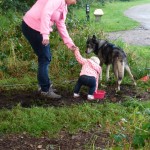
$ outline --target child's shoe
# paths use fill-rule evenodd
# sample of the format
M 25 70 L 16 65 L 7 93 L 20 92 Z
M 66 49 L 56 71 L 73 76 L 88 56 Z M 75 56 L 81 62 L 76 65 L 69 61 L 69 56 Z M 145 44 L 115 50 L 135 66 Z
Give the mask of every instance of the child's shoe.
M 94 96 L 92 95 L 88 95 L 87 98 L 89 100 L 94 100 Z
M 76 98 L 80 97 L 80 95 L 76 93 L 74 93 L 73 97 Z

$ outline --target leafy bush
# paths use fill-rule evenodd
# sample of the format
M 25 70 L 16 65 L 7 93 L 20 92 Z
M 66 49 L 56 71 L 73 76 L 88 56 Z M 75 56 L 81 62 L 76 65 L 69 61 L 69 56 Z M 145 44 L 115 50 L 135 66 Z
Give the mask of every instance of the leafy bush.
M 11 9 L 11 10 L 25 12 L 23 11 L 27 10 L 28 6 L 26 1 L 23 1 L 19 0 L 21 1 L 17 0 L 2 0 L 0 4 L 0 6 L 3 11 L 3 13 L 7 13 L 7 11 Z
M 36 58 L 34 53 L 32 51 L 31 47 L 23 35 L 21 31 L 21 27 L 22 13 L 25 10 L 21 10 L 21 7 L 32 5 L 36 1 L 32 0 L 33 1 L 27 0 L 28 1 L 22 0 L 16 0 L 18 1 L 10 0 L 3 0 L 0 4 L 4 10 L 4 8 L 9 9 L 6 11 L 5 9 L 0 18 L 1 22 L 0 23 L 1 28 L 0 29 L 0 44 L 1 42 L 0 48 L 1 52 L 0 54 L 0 58 L 2 58 L 0 62 L 1 69 L 4 73 L 7 70 L 13 70 L 9 67 L 15 65 L 17 61 L 22 62 L 22 64 L 27 61 L 32 62 L 36 62 Z M 100 3 L 93 4 L 96 2 L 102 2 L 99 0 L 91 0 L 93 1 L 85 0 L 81 0 L 78 7 L 74 6 L 69 7 L 69 11 L 68 16 L 66 21 L 68 30 L 70 35 L 74 41 L 80 49 L 83 56 L 88 57 L 85 53 L 85 45 L 88 35 L 92 35 L 96 33 L 97 37 L 105 38 L 104 32 L 106 28 L 112 27 L 114 25 L 110 25 L 110 21 L 108 22 L 94 23 L 92 16 L 91 19 L 88 23 L 86 19 L 85 8 L 83 12 L 83 9 L 87 3 L 91 3 L 91 13 L 94 9 Z M 54 58 L 51 64 L 57 66 L 52 68 L 52 72 L 57 75 L 59 71 L 65 74 L 67 70 L 70 75 L 69 71 L 74 73 L 78 71 L 75 66 L 76 66 L 76 62 L 74 58 L 64 45 L 61 38 L 58 34 L 56 28 L 53 30 L 57 32 L 51 33 L 50 39 L 51 41 L 51 48 Z M 142 68 L 144 68 L 142 63 L 139 64 L 139 57 L 138 62 L 134 61 L 138 59 L 135 53 L 129 50 L 129 55 L 128 60 L 130 66 L 134 66 L 132 69 L 134 74 L 138 73 L 138 77 L 144 75 L 143 71 L 138 71 Z M 29 63 L 29 71 L 33 71 L 36 70 L 36 64 Z M 122 44 L 121 47 L 124 47 L 125 44 L 120 43 L 118 44 Z M 21 11 L 18 13 L 13 9 Z M 118 28 L 122 25 L 118 25 L 117 28 Z M 110 2 L 109 0 L 104 2 Z M 11 65 L 7 65 L 11 62 Z M 79 14 L 83 17 L 78 16 Z M 82 9 L 79 8 L 82 7 Z M 8 60 L 11 59 L 11 61 Z M 62 62 L 64 63 L 59 63 Z

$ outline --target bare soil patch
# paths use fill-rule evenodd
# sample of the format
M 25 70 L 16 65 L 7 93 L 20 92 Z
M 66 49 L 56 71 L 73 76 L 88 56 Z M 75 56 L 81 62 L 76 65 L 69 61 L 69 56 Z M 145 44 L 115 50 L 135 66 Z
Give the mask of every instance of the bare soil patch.
M 105 98 L 101 100 L 87 101 L 86 96 L 87 98 L 86 91 L 82 91 L 81 95 L 82 96 L 76 99 L 73 98 L 73 93 L 68 91 L 66 91 L 63 89 L 57 89 L 59 94 L 63 95 L 62 96 L 62 98 L 57 100 L 58 99 L 50 99 L 42 98 L 37 91 L 33 90 L 34 89 L 18 90 L 15 89 L 9 90 L 0 89 L 0 109 L 4 108 L 9 109 L 10 109 L 19 104 L 23 107 L 29 108 L 33 106 L 38 106 L 47 107 L 52 106 L 57 107 L 68 106 L 76 104 L 80 104 L 85 102 L 89 102 L 104 103 L 105 101 L 116 102 L 122 102 L 126 100 L 128 96 L 129 97 L 132 98 L 136 98 L 140 100 L 150 100 L 150 96 L 149 91 L 143 91 L 137 87 L 133 86 L 135 85 L 127 84 L 122 84 L 121 87 L 121 91 L 117 92 L 115 91 L 116 85 L 112 84 L 114 85 L 108 83 L 107 87 L 105 88 L 103 88 L 106 92 Z
M 58 138 L 53 138 L 51 139 L 45 136 L 38 138 L 32 137 L 26 134 L 27 133 L 20 135 L 8 135 L 2 138 L 0 138 L 0 149 L 3 150 L 60 150 L 83 150 L 92 147 L 93 142 L 95 146 L 101 148 L 105 148 L 108 143 L 110 142 L 108 138 L 109 135 L 110 134 L 101 132 L 100 129 L 98 127 L 99 130 L 92 130 L 89 132 L 80 131 L 80 132 L 74 135 L 72 135 L 63 131 L 60 133 Z

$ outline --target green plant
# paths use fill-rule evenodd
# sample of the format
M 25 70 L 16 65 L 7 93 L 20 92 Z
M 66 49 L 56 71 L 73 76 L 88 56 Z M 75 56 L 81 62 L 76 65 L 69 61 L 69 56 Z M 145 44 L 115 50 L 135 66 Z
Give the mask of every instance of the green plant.
M 145 123 L 144 123 L 141 128 L 136 129 L 134 134 L 133 137 L 133 147 L 137 148 L 141 148 L 145 146 L 146 145 L 146 141 L 147 143 L 149 139 L 150 141 L 150 126 L 149 122 Z
M 27 10 L 28 6 L 26 1 L 14 0 L 2 0 L 0 3 L 1 8 L 5 14 L 9 9 L 11 9 L 17 11 L 23 11 Z
M 0 48 L 3 55 L 5 54 L 9 59 L 15 58 L 16 62 L 26 63 L 26 61 L 36 62 L 36 58 L 30 46 L 22 34 L 20 26 L 21 24 L 21 14 L 16 12 L 13 13 L 11 9 L 5 14 L 0 17 L 2 21 L 0 23 L 1 27 L 0 38 L 1 45 Z M 68 30 L 70 34 L 74 41 L 79 47 L 83 56 L 90 57 L 85 55 L 85 49 L 86 49 L 85 45 L 88 35 L 92 35 L 96 33 L 96 35 L 102 38 L 105 38 L 105 31 L 114 30 L 111 28 L 117 27 L 113 22 L 113 17 L 107 15 L 103 17 L 102 22 L 98 23 L 94 23 L 94 16 L 92 16 L 92 11 L 97 7 L 97 3 L 93 1 L 90 6 L 91 18 L 89 22 L 86 21 L 86 17 L 85 10 L 81 7 L 75 8 L 77 7 L 72 7 L 68 17 L 66 21 Z M 52 63 L 53 75 L 57 75 L 61 71 L 63 75 L 69 70 L 68 74 L 74 72 L 74 76 L 80 71 L 76 70 L 76 64 L 77 64 L 75 60 L 72 56 L 70 52 L 68 52 L 67 48 L 62 45 L 63 43 L 60 37 L 57 33 L 56 27 L 54 29 L 55 32 L 51 33 L 50 39 L 51 43 L 51 49 L 53 52 L 53 59 Z M 129 52 L 129 65 L 134 66 L 132 70 L 133 70 L 134 74 L 140 73 L 139 74 L 138 78 L 144 74 L 140 71 L 144 64 L 141 66 L 136 61 L 137 56 L 136 52 L 130 51 Z M 109 10 L 112 10 L 109 8 L 114 7 L 121 8 L 120 3 L 119 6 L 113 3 L 109 3 L 103 8 L 106 13 L 110 14 Z M 10 66 L 7 66 L 7 61 L 6 57 L 0 56 L 4 58 L 1 63 L 4 67 L 2 69 L 4 73 L 8 74 L 6 71 L 6 68 L 8 68 L 8 71 Z M 112 15 L 116 15 L 117 20 L 122 20 L 122 16 L 118 16 L 118 9 L 116 13 L 115 10 Z M 124 26 L 133 26 L 133 24 L 127 24 L 121 25 L 119 21 L 117 28 L 120 27 L 127 28 Z M 35 70 L 32 65 L 31 69 L 28 70 L 31 72 Z M 119 45 L 124 46 L 124 44 L 120 42 Z M 130 21 L 126 21 L 126 23 L 130 23 Z M 19 67 L 18 63 L 15 67 Z M 8 75 L 12 75 L 10 71 Z M 147 59 L 150 58 L 146 55 Z M 84 3 L 88 3 L 85 0 Z M 106 26 L 110 24 L 112 26 Z M 138 70 L 137 67 L 140 67 Z M 15 64 L 15 62 L 11 64 Z M 16 1 L 19 2 L 21 1 Z

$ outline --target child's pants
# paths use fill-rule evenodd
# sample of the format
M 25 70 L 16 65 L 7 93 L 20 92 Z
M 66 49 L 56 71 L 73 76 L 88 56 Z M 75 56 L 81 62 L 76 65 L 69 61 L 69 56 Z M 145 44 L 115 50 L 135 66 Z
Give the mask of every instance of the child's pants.
M 92 76 L 91 76 L 84 75 L 80 76 L 75 86 L 74 93 L 77 93 L 78 94 L 82 85 L 90 87 L 89 88 L 88 96 L 89 95 L 93 95 L 95 91 L 96 87 L 96 78 Z

